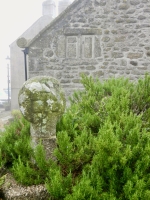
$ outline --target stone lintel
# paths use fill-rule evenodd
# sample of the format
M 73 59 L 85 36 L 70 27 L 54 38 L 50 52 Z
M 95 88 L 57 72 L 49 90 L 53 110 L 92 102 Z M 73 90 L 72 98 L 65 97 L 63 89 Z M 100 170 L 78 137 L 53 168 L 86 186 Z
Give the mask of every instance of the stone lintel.
M 64 33 L 64 34 L 69 36 L 70 35 L 101 35 L 102 34 L 102 30 L 100 29 L 98 29 L 94 28 L 96 29 L 90 28 L 65 28 Z

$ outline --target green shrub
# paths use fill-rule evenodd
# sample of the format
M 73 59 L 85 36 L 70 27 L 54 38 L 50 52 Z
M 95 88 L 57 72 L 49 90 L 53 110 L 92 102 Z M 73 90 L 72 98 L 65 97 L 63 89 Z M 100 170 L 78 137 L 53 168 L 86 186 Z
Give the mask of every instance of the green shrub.
M 68 193 L 64 198 L 64 194 L 58 196 L 52 191 L 60 192 L 63 187 L 62 185 L 60 189 L 60 181 L 55 180 L 55 179 L 47 181 L 47 188 L 54 199 L 76 200 L 81 199 L 103 200 L 108 199 L 114 200 L 135 199 L 150 199 L 150 167 L 150 144 L 149 121 L 150 117 L 149 112 L 150 104 L 150 99 L 148 95 L 150 84 L 150 78 L 147 74 L 144 79 L 141 79 L 136 83 L 131 82 L 127 79 L 121 78 L 108 80 L 102 83 L 97 80 L 94 81 L 92 78 L 82 77 L 82 82 L 85 88 L 85 90 L 81 92 L 75 92 L 73 97 L 71 100 L 71 106 L 66 112 L 57 127 L 58 148 L 54 151 L 58 159 L 59 168 L 51 169 L 51 171 L 55 170 L 55 174 L 61 174 L 65 178 L 71 171 L 72 175 L 72 187 L 68 186 Z
M 9 163 L 11 167 L 12 162 L 20 156 L 22 159 L 22 160 L 26 161 L 31 155 L 32 150 L 30 146 L 30 126 L 28 122 L 22 117 L 20 118 L 14 118 L 14 119 L 9 125 L 5 126 L 5 130 L 1 137 L 0 142 L 0 157 L 3 161 L 3 165 L 9 165 Z
M 12 114 L 13 118 L 18 119 L 22 118 L 22 114 L 21 114 L 20 110 L 15 110 L 15 109 L 11 111 L 11 116 Z
M 45 152 L 42 145 L 40 143 L 36 148 L 33 155 L 32 159 L 26 160 L 26 162 L 25 163 L 19 155 L 19 158 L 13 162 L 12 168 L 11 170 L 13 174 L 17 181 L 24 185 L 35 185 L 44 183 L 45 181 L 46 174 L 48 173 L 48 169 L 50 168 L 51 164 L 50 160 L 47 161 L 46 159 Z
M 41 144 L 38 145 L 34 152 L 32 150 L 30 146 L 29 128 L 25 121 L 23 121 L 23 127 L 21 121 L 14 122 L 12 126 L 5 136 L 0 143 L 1 147 L 1 165 L 7 165 L 9 160 L 11 164 L 11 169 L 16 179 L 23 184 L 28 185 L 45 183 L 52 200 L 113 200 L 150 200 L 150 108 L 150 99 L 149 95 L 150 87 L 150 76 L 146 74 L 144 78 L 135 83 L 131 82 L 127 79 L 122 78 L 105 80 L 103 83 L 90 77 L 82 76 L 82 83 L 85 89 L 82 91 L 77 91 L 70 100 L 71 104 L 57 125 L 57 147 L 54 152 L 56 160 L 46 160 L 45 153 Z M 23 139 L 25 148 L 21 146 Z M 12 137 L 6 137 L 8 133 Z M 7 142 L 8 148 L 4 147 Z
M 53 198 L 54 196 L 54 199 L 61 199 L 65 198 L 66 195 L 71 192 L 72 186 L 72 174 L 71 172 L 69 173 L 65 176 L 63 176 L 62 172 L 61 174 L 61 170 L 57 165 L 53 165 L 49 170 L 48 177 L 46 180 L 46 185 L 47 189 L 50 193 Z
M 31 147 L 30 134 L 30 126 L 29 122 L 26 121 L 19 111 L 13 111 L 12 114 L 14 118 L 14 119 L 10 124 L 5 127 L 5 131 L 2 134 L 0 142 L 0 170 L 1 176 L 3 175 L 2 171 L 6 172 L 5 168 L 9 169 L 13 174 L 16 180 L 22 184 L 26 185 L 30 185 L 44 183 L 46 174 L 51 164 L 49 160 L 47 161 L 45 156 L 45 152 L 42 145 L 40 144 L 38 145 L 34 151 Z

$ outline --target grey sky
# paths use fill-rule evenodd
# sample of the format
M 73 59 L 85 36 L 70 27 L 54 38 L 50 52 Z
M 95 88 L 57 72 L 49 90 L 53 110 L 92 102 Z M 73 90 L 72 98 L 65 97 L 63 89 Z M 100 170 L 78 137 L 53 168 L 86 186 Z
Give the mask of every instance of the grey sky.
M 45 0 L 5 0 L 1 2 L 0 13 L 0 23 L 1 27 L 0 36 L 0 88 L 6 87 L 7 85 L 7 71 L 6 69 L 7 63 L 5 58 L 9 55 L 9 45 L 15 40 L 40 17 L 41 17 L 42 13 L 42 2 Z

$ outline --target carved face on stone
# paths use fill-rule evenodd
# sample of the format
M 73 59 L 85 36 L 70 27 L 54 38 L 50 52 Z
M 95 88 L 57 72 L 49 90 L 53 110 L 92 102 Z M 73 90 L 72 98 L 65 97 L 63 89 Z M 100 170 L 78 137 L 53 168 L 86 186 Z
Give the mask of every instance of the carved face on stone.
M 22 88 L 19 93 L 19 101 L 20 109 L 25 118 L 29 121 L 34 124 L 38 123 L 44 120 L 45 119 L 46 120 L 55 113 L 59 116 L 64 112 L 65 106 L 65 98 L 64 93 L 63 93 L 57 80 L 51 77 L 45 76 L 40 76 L 32 78 L 25 82 Z

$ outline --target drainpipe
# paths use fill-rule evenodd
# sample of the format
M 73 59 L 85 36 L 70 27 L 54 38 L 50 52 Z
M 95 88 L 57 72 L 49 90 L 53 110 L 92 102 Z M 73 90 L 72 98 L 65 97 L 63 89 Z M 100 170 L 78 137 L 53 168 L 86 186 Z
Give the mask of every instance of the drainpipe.
M 22 50 L 24 54 L 24 60 L 25 74 L 25 81 L 27 81 L 27 57 L 29 49 L 30 48 L 26 47 L 24 48 L 26 49 Z

